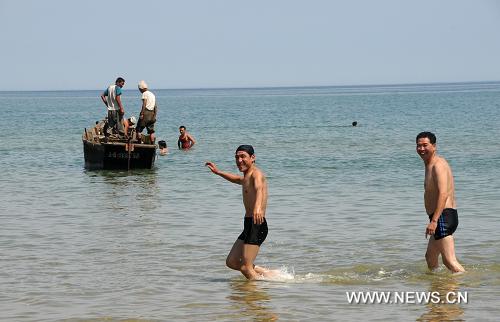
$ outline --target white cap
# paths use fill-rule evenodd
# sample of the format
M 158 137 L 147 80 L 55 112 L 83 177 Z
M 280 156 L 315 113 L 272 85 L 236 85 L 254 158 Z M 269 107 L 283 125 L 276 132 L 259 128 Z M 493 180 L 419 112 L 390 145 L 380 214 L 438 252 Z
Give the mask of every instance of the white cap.
M 143 80 L 141 80 L 138 85 L 138 88 L 141 89 L 147 89 L 148 87 L 147 83 Z
M 135 127 L 137 122 L 137 118 L 136 120 L 135 116 L 131 116 L 129 119 L 130 123 L 131 123 L 133 124 L 129 126 L 131 127 Z

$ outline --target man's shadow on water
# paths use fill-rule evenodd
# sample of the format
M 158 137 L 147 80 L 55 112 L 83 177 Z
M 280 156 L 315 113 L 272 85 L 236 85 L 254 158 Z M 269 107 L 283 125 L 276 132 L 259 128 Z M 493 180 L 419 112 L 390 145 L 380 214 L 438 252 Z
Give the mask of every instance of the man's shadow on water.
M 247 317 L 253 321 L 278 321 L 279 315 L 271 311 L 269 304 L 272 299 L 270 295 L 262 287 L 261 282 L 255 281 L 250 281 L 239 279 L 229 281 L 232 292 L 228 297 L 229 300 L 234 303 L 237 313 L 240 317 Z
M 460 295 L 465 293 L 459 289 L 458 276 L 434 276 L 431 282 L 428 292 L 434 294 L 434 298 L 436 301 L 432 301 L 427 304 L 427 311 L 415 320 L 418 321 L 428 321 L 432 322 L 445 321 L 465 321 L 462 317 L 464 313 L 463 301 L 460 297 Z M 439 296 L 439 303 L 435 303 L 437 300 Z

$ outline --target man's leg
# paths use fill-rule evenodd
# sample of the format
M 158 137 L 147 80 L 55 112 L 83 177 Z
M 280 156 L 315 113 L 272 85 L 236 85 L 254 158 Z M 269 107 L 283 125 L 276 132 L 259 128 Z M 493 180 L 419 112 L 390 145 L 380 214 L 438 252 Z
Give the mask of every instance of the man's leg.
M 117 110 L 116 113 L 116 127 L 117 131 L 121 134 L 124 134 L 123 117 Z
M 155 139 L 155 128 L 154 130 L 155 122 L 154 115 L 152 111 L 147 110 L 144 115 L 144 124 L 147 130 L 147 134 L 150 135 L 151 144 L 153 144 Z
M 237 239 L 233 245 L 231 250 L 226 259 L 226 264 L 229 268 L 240 271 L 242 263 L 242 254 L 244 242 L 241 240 Z M 253 265 L 253 268 L 257 274 L 266 276 L 265 275 L 269 274 L 270 271 L 267 269 L 259 266 Z
M 247 244 L 243 244 L 242 257 L 241 267 L 240 270 L 245 277 L 250 280 L 256 279 L 259 275 L 254 269 L 254 262 L 260 248 L 258 245 Z
M 106 130 L 107 132 L 107 134 L 112 134 L 114 129 L 115 129 L 117 120 L 117 112 L 115 111 L 108 111 L 107 124 L 108 126 Z
M 234 243 L 226 259 L 226 264 L 229 268 L 240 271 L 241 266 L 241 261 L 243 249 L 244 241 L 239 239 L 237 239 Z
M 449 235 L 437 241 L 440 245 L 441 253 L 444 265 L 450 270 L 454 273 L 465 272 L 465 270 L 460 264 L 456 258 L 454 244 L 454 239 L 452 235 Z
M 155 134 L 154 125 L 155 125 L 153 121 L 151 121 L 150 125 L 149 123 L 147 128 L 148 130 L 148 134 L 150 134 L 151 143 L 153 144 L 155 141 Z
M 431 270 L 434 270 L 438 268 L 439 264 L 438 258 L 441 251 L 439 247 L 438 241 L 434 240 L 434 236 L 430 236 L 427 249 L 425 256 L 428 268 Z

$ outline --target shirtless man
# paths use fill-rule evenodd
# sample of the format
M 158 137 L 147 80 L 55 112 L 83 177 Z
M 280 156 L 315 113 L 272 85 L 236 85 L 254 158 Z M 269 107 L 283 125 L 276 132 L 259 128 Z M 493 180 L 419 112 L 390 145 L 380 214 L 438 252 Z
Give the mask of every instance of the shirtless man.
M 158 144 L 159 150 L 160 148 L 159 154 L 163 156 L 168 154 L 168 148 L 166 142 L 167 141 L 161 140 L 159 142 L 158 140 Z
M 464 272 L 464 269 L 457 260 L 455 254 L 453 234 L 458 226 L 458 216 L 454 191 L 454 181 L 451 169 L 446 160 L 436 154 L 436 136 L 430 132 L 420 132 L 416 138 L 416 151 L 423 160 L 425 165 L 424 196 L 425 207 L 430 221 L 426 228 L 425 236 L 431 235 L 429 240 L 427 250 L 425 255 L 428 267 L 432 270 L 438 268 L 438 257 L 441 254 L 444 265 L 450 270 L 455 273 Z
M 266 178 L 262 171 L 255 166 L 255 156 L 253 147 L 249 145 L 242 145 L 237 148 L 235 155 L 236 165 L 243 176 L 220 171 L 213 162 L 207 162 L 206 164 L 212 172 L 233 183 L 242 185 L 242 189 L 243 203 L 245 208 L 244 229 L 235 242 L 226 259 L 226 264 L 229 268 L 240 271 L 247 279 L 251 280 L 256 279 L 262 276 L 266 277 L 274 272 L 254 265 L 254 261 L 259 251 L 261 245 L 266 238 L 268 231 L 267 223 L 265 217 L 268 196 Z
M 180 134 L 178 140 L 178 145 L 179 149 L 189 150 L 196 142 L 192 135 L 187 132 L 185 126 L 180 126 L 179 129 Z

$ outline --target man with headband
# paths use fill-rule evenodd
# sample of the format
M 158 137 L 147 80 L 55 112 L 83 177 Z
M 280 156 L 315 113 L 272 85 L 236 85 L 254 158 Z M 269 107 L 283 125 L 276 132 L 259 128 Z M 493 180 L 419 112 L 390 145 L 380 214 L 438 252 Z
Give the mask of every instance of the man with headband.
M 240 271 L 247 279 L 255 279 L 261 276 L 265 277 L 273 271 L 254 265 L 254 261 L 259 251 L 261 245 L 266 238 L 268 231 L 267 223 L 265 216 L 268 195 L 266 178 L 264 174 L 255 164 L 255 156 L 253 147 L 250 145 L 242 145 L 237 148 L 235 155 L 236 165 L 243 176 L 220 171 L 213 162 L 207 162 L 206 164 L 212 172 L 233 183 L 242 185 L 243 204 L 245 208 L 244 229 L 235 242 L 226 260 L 226 264 L 229 268 Z

